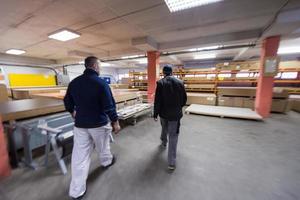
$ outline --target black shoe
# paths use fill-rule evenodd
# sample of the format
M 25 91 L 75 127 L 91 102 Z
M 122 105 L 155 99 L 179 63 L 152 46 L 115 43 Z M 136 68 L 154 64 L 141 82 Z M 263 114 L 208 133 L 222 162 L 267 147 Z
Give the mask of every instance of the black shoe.
M 83 198 L 85 195 L 87 191 L 87 188 L 84 193 L 80 196 L 76 198 L 73 198 L 72 196 L 72 200 L 79 200 L 83 199 Z
M 174 165 L 169 165 L 168 168 L 170 171 L 174 171 L 176 168 L 176 166 Z
M 111 164 L 110 164 L 106 166 L 102 166 L 103 169 L 107 169 L 111 167 L 111 166 L 115 164 L 116 160 L 116 156 L 114 154 L 112 160 Z

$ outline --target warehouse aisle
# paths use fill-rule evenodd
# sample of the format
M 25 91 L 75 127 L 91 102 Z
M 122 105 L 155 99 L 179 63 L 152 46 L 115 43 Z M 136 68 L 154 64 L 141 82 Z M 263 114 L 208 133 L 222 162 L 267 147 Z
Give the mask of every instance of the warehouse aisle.
M 113 150 L 118 156 L 117 163 L 111 169 L 104 171 L 97 169 L 97 157 L 94 153 L 88 185 L 88 192 L 85 199 L 94 200 L 195 200 L 203 199 L 216 200 L 228 200 L 239 199 L 248 200 L 259 199 L 285 200 L 300 199 L 300 134 L 299 130 L 300 114 L 291 111 L 288 115 L 276 114 L 265 122 L 218 118 L 192 115 L 184 115 L 179 143 L 178 164 L 176 171 L 172 174 L 167 172 L 166 153 L 158 148 L 159 142 L 159 123 L 155 123 L 151 118 L 141 121 L 135 126 L 127 126 L 116 138 L 117 143 L 112 146 Z M 67 193 L 70 176 L 62 176 L 59 169 L 54 163 L 49 169 L 41 169 L 35 172 L 25 169 L 14 170 L 13 176 L 0 184 L 0 200 L 48 200 L 57 199 L 61 200 L 68 199 Z

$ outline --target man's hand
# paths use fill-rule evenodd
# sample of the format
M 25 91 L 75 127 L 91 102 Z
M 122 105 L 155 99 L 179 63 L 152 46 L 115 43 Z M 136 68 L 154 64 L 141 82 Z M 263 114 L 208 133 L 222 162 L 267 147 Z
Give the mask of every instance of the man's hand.
M 113 129 L 112 130 L 116 135 L 120 130 L 121 129 L 118 121 L 114 122 L 111 123 Z
M 157 122 L 158 120 L 158 118 L 156 117 L 154 117 L 154 121 Z

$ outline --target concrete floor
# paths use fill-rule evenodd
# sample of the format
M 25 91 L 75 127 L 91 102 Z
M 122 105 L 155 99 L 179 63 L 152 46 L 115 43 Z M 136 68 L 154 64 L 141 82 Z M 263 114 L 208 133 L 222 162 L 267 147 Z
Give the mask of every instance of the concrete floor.
M 273 114 L 271 118 L 263 122 L 251 121 L 192 115 L 184 115 L 178 149 L 178 165 L 176 171 L 172 174 L 167 172 L 166 151 L 161 151 L 158 147 L 159 143 L 160 125 L 149 118 L 141 121 L 135 126 L 127 126 L 116 138 L 116 143 L 112 145 L 112 151 L 118 155 L 117 163 L 109 170 L 103 171 L 98 168 L 97 154 L 93 155 L 90 175 L 88 181 L 88 192 L 85 199 L 96 200 L 226 200 L 295 200 L 300 198 L 300 113 L 291 112 L 287 115 L 279 114 Z M 60 200 L 69 199 L 67 193 L 71 175 L 63 176 L 53 161 L 51 166 L 47 169 L 43 168 L 33 171 L 23 168 L 14 170 L 13 176 L 0 183 L 0 200 Z M 67 166 L 70 170 L 70 162 Z

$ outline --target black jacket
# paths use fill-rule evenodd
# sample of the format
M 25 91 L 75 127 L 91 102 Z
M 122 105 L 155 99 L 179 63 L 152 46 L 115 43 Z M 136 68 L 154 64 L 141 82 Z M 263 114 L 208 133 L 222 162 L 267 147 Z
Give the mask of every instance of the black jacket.
M 109 121 L 117 121 L 118 117 L 116 111 L 115 101 L 112 95 L 111 90 L 109 86 L 105 81 L 98 77 L 98 73 L 91 69 L 85 69 L 84 74 L 72 80 L 68 87 L 64 101 L 65 106 L 66 110 L 72 113 L 76 110 L 75 122 L 75 126 L 79 128 L 93 128 L 100 127 L 106 125 Z
M 172 76 L 166 76 L 166 77 L 158 81 L 157 80 L 157 85 L 156 89 L 154 107 L 154 115 L 155 119 L 158 115 L 162 118 L 166 119 L 170 121 L 176 121 L 183 117 L 182 111 L 182 107 L 186 105 L 187 98 L 183 82 L 180 80 Z

